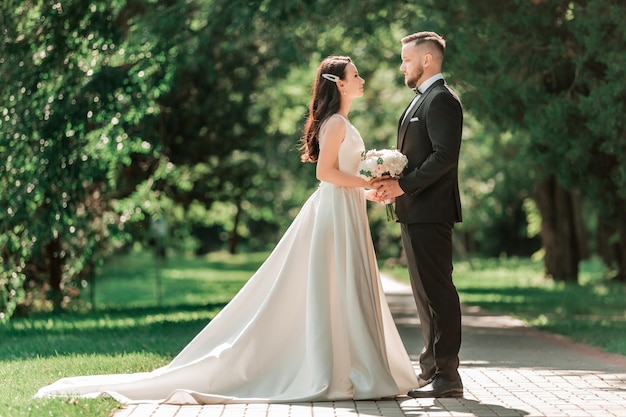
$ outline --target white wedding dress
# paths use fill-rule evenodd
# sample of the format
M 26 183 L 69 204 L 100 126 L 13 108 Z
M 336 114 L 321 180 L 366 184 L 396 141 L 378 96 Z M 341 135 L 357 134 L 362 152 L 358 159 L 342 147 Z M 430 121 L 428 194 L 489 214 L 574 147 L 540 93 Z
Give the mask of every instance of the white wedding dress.
M 417 386 L 416 375 L 391 315 L 381 285 L 367 218 L 364 190 L 360 188 L 342 188 L 322 182 L 305 204 L 269 257 L 228 305 L 166 366 L 146 373 L 69 377 L 42 388 L 35 397 L 66 396 L 96 397 L 109 396 L 123 403 L 156 402 L 178 404 L 198 404 L 244 402 L 301 402 L 380 398 L 403 394 Z M 346 135 L 339 149 L 339 166 L 342 171 L 356 173 L 364 146 L 360 133 L 344 118 L 346 124 Z

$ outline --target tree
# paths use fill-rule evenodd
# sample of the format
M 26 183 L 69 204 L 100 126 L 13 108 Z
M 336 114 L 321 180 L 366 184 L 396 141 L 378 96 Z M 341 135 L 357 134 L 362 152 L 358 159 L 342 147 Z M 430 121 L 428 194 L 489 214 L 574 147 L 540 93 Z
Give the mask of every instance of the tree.
M 455 75 L 463 77 L 463 98 L 466 105 L 477 118 L 491 121 L 501 129 L 529 137 L 529 144 L 520 155 L 537 173 L 537 200 L 544 223 L 542 229 L 546 254 L 546 271 L 557 280 L 576 281 L 577 265 L 582 252 L 573 231 L 580 228 L 574 196 L 580 190 L 581 196 L 594 204 L 604 220 L 615 226 L 613 244 L 617 248 L 618 278 L 626 276 L 625 250 L 626 182 L 626 122 L 622 116 L 626 94 L 624 49 L 626 45 L 626 31 L 622 23 L 626 15 L 626 7 L 621 1 L 602 1 L 517 0 L 508 2 L 466 1 L 434 5 L 441 11 L 449 44 L 451 66 L 460 70 Z M 548 261 L 563 256 L 568 260 L 562 264 Z M 564 207 L 553 215 L 551 209 Z
M 155 163 L 141 164 L 155 149 L 153 144 L 144 139 L 143 121 L 158 111 L 154 101 L 167 71 L 158 64 L 162 56 L 146 57 L 146 48 L 151 44 L 146 33 L 134 33 L 132 27 L 125 25 L 135 12 L 122 1 L 95 3 L 80 1 L 57 2 L 39 1 L 7 1 L 3 3 L 2 52 L 0 59 L 0 71 L 5 81 L 0 88 L 2 108 L 0 151 L 6 157 L 1 167 L 0 211 L 4 212 L 0 225 L 0 241 L 2 264 L 0 275 L 0 319 L 7 319 L 15 309 L 28 279 L 30 288 L 51 291 L 54 308 L 59 309 L 63 300 L 62 283 L 86 278 L 104 253 L 111 250 L 114 239 L 123 237 L 123 226 L 129 214 L 116 212 L 112 206 L 113 198 L 129 194 L 139 179 L 124 175 L 126 167 L 132 166 L 145 177 L 154 169 Z M 135 42 L 134 35 L 144 39 Z
M 1 73 L 6 82 L 0 88 L 2 111 L 0 151 L 8 157 L 1 168 L 0 211 L 7 214 L 0 222 L 2 269 L 0 276 L 0 320 L 10 316 L 25 293 L 33 295 L 38 288 L 52 290 L 55 309 L 62 305 L 63 289 L 87 277 L 108 252 L 129 237 L 145 235 L 149 218 L 174 214 L 174 221 L 185 222 L 186 211 L 193 206 L 209 207 L 216 201 L 233 202 L 236 220 L 250 203 L 273 201 L 275 207 L 291 198 L 287 192 L 280 199 L 260 191 L 275 179 L 287 176 L 276 161 L 289 150 L 284 144 L 298 141 L 266 125 L 272 105 L 259 94 L 287 74 L 290 62 L 308 63 L 311 51 L 337 49 L 349 42 L 344 29 L 334 25 L 342 19 L 331 12 L 330 2 L 307 4 L 297 1 L 262 2 L 197 0 L 184 2 L 156 0 L 97 2 L 73 0 L 63 1 L 3 1 Z M 354 1 L 345 8 L 362 13 L 349 17 L 358 23 L 356 34 L 368 34 L 375 18 L 386 18 L 387 4 L 378 15 L 376 3 L 364 6 Z M 326 36 L 319 35 L 319 23 L 333 29 Z M 277 147 L 266 146 L 275 138 Z M 235 220 L 233 239 L 239 229 Z

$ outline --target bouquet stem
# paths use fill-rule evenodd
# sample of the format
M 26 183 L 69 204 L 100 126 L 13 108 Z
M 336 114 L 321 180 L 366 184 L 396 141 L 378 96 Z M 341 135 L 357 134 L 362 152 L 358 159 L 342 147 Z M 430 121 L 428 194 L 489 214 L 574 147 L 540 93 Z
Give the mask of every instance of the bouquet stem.
M 393 203 L 389 202 L 386 202 L 386 209 L 387 221 L 395 221 L 397 220 L 397 216 L 396 216 Z

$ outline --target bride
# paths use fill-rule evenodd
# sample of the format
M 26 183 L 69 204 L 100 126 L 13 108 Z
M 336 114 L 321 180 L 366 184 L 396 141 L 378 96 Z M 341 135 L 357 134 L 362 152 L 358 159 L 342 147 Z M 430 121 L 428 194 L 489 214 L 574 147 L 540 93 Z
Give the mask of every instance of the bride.
M 360 135 L 348 118 L 352 100 L 363 95 L 363 81 L 350 57 L 331 56 L 322 61 L 318 68 L 301 146 L 303 161 L 315 163 L 319 187 L 306 202 L 269 257 L 228 305 L 166 366 L 145 373 L 69 377 L 39 389 L 35 397 L 68 396 L 92 397 L 109 396 L 123 403 L 152 402 L 179 404 L 198 404 L 244 402 L 301 402 L 380 398 L 403 394 L 418 385 L 416 375 L 391 316 L 381 285 L 366 213 L 366 198 L 378 202 L 374 191 L 364 191 L 369 184 L 355 174 L 365 146 Z

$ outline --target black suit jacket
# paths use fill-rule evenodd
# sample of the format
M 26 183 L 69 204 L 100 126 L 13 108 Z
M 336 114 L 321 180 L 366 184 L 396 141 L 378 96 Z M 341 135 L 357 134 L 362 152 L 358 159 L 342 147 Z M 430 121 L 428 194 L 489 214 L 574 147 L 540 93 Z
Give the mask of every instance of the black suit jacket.
M 400 119 L 398 130 L 398 141 L 397 148 L 408 157 L 408 164 L 399 180 L 399 184 L 405 194 L 396 198 L 396 212 L 399 223 L 427 223 L 458 222 L 462 221 L 461 206 L 458 182 L 458 162 L 462 136 L 463 114 L 461 103 L 456 94 L 442 80 L 438 80 L 423 93 L 414 109 L 403 121 L 404 113 Z

